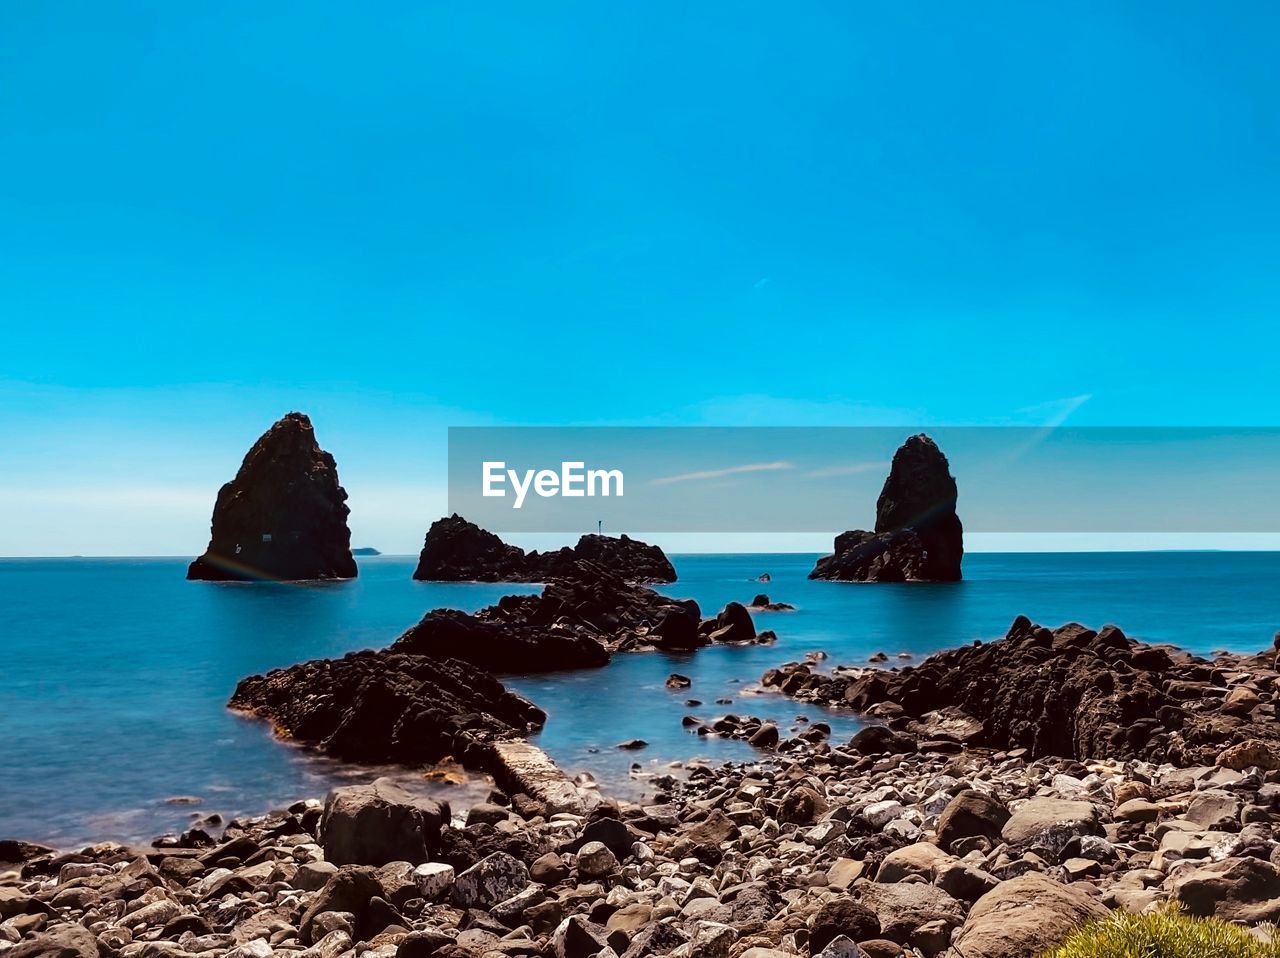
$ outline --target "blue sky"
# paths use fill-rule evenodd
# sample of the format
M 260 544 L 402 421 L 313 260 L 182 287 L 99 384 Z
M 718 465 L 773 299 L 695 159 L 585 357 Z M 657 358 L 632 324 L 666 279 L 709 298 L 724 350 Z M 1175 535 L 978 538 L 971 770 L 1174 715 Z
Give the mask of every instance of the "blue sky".
M 0 442 L 0 553 L 193 553 L 203 547 L 213 495 L 259 432 L 291 407 L 310 412 L 351 493 L 356 540 L 407 552 L 443 505 L 445 428 L 451 424 L 871 424 L 1274 425 L 1280 247 L 1275 5 L 1080 4 L 1054 11 L 1028 4 L 505 4 L 122 3 L 9 4 L 0 15 Z

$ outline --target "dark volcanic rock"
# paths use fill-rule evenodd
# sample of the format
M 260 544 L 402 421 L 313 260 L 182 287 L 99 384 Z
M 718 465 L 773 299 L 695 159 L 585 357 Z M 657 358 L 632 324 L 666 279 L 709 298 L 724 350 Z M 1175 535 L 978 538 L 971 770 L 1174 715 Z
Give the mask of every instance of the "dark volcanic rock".
M 396 642 L 398 650 L 458 656 L 495 672 L 537 672 L 604 665 L 610 651 L 633 651 L 652 648 L 693 648 L 707 641 L 698 637 L 699 607 L 695 601 L 670 599 L 631 581 L 612 569 L 580 559 L 563 567 L 562 575 L 549 581 L 540 595 L 509 596 L 469 617 L 445 609 L 430 613 Z
M 589 562 L 633 582 L 672 582 L 676 580 L 675 570 L 660 548 L 623 535 L 618 538 L 599 535 L 583 535 L 575 546 L 547 553 L 529 552 L 504 542 L 496 535 L 455 514 L 433 523 L 427 533 L 414 576 L 416 580 L 438 581 L 543 582 L 575 574 L 578 562 Z
M 280 735 L 314 747 L 343 760 L 365 763 L 423 764 L 451 756 L 471 767 L 495 771 L 493 744 L 519 738 L 542 725 L 546 715 L 526 699 L 504 687 L 491 673 L 523 674 L 603 666 L 612 651 L 673 647 L 669 622 L 684 617 L 689 635 L 676 629 L 678 640 L 706 644 L 698 635 L 699 609 L 694 601 L 669 599 L 590 563 L 579 562 L 568 577 L 549 582 L 540 595 L 510 596 L 474 614 L 442 609 L 431 612 L 384 650 L 355 652 L 338 659 L 317 660 L 241 680 L 229 706 L 272 721 Z
M 889 475 L 877 502 L 877 516 L 874 533 L 858 530 L 845 532 L 835 539 L 833 555 L 819 559 L 809 578 L 873 582 L 932 581 L 959 581 L 963 551 L 963 527 L 956 512 L 957 488 L 946 458 L 930 437 L 922 434 L 910 437 L 895 453 Z
M 964 732 L 952 739 L 1001 749 L 1024 748 L 1034 757 L 1137 759 L 1186 765 L 1265 766 L 1280 753 L 1280 724 L 1276 716 L 1277 675 L 1270 656 L 1220 656 L 1213 662 L 1132 641 L 1113 625 L 1097 631 L 1072 623 L 1051 631 L 1019 616 L 1001 641 L 962 647 L 934 655 L 915 667 L 815 675 L 800 663 L 766 673 L 764 684 L 811 700 L 866 711 L 891 705 L 900 716 L 896 724 L 910 730 L 955 728 Z M 1245 717 L 1234 704 L 1245 698 L 1258 702 Z
M 211 541 L 205 553 L 190 564 L 186 578 L 206 580 L 293 580 L 354 578 L 358 571 L 351 552 L 346 491 L 339 485 L 335 458 L 320 448 L 308 416 L 291 411 L 263 434 L 248 452 L 235 478 L 220 489 L 213 512 Z
M 450 755 L 474 767 L 489 767 L 489 744 L 522 736 L 544 724 L 545 714 L 525 698 L 505 688 L 496 678 L 464 661 L 386 650 L 355 652 L 341 658 L 316 660 L 243 679 L 237 686 L 229 707 L 269 720 L 280 736 L 317 748 L 342 760 L 364 763 L 395 762 L 405 764 L 431 763 Z

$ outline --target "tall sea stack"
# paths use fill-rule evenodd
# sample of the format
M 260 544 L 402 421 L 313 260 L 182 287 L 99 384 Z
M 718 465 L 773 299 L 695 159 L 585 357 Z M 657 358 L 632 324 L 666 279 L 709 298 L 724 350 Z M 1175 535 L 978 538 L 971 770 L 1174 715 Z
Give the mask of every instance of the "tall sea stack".
M 860 530 L 845 532 L 835 539 L 834 554 L 820 559 L 809 576 L 815 579 L 876 582 L 929 581 L 960 581 L 963 550 L 963 528 L 956 511 L 958 490 L 947 460 L 930 437 L 922 434 L 910 437 L 895 453 L 888 477 L 877 502 L 877 515 L 874 533 Z
M 220 489 L 213 511 L 211 541 L 205 553 L 190 564 L 187 579 L 226 581 L 336 579 L 355 578 L 358 570 L 350 549 L 347 495 L 339 483 L 335 458 L 318 446 L 310 419 L 303 413 L 290 412 L 268 429 L 249 450 L 235 478 Z

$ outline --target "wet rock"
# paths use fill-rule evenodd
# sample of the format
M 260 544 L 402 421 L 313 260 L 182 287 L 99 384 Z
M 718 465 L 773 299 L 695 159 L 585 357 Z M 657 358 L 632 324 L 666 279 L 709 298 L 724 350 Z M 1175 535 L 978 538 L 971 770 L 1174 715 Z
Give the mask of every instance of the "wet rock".
M 897 451 L 878 501 L 875 532 L 851 531 L 836 537 L 833 555 L 819 559 L 809 578 L 875 582 L 930 581 L 955 581 L 961 578 L 963 527 L 956 513 L 957 489 L 946 459 L 931 438 L 922 434 L 909 438 Z
M 756 631 L 753 619 L 748 611 L 740 602 L 729 602 L 715 619 L 704 625 L 704 630 L 709 640 L 714 643 L 745 643 L 756 639 Z
M 211 541 L 205 553 L 190 564 L 186 578 L 210 580 L 294 580 L 354 578 L 358 569 L 351 553 L 346 491 L 339 485 L 335 458 L 319 448 L 310 419 L 302 413 L 290 412 L 264 433 L 248 452 L 235 478 L 220 489 L 213 511 Z

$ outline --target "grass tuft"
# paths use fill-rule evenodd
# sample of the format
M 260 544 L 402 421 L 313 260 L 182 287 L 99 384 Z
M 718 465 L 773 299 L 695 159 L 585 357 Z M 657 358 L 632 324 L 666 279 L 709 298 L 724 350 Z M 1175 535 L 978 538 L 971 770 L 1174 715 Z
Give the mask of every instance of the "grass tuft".
M 1139 916 L 1116 911 L 1104 919 L 1087 924 L 1071 934 L 1061 946 L 1047 953 L 1043 958 L 1280 958 L 1280 942 L 1264 942 L 1244 928 L 1215 919 L 1190 917 L 1171 908 Z

